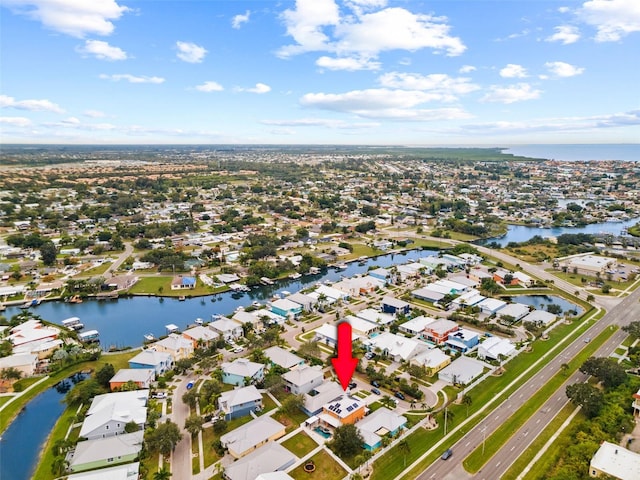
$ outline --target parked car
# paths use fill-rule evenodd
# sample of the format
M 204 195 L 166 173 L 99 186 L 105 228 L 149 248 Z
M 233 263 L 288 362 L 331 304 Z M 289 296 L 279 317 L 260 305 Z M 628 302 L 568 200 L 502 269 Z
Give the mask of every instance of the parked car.
M 381 393 L 379 389 L 377 388 L 373 388 L 372 387 L 371 392 L 378 395 L 381 395 Z
M 194 382 L 191 381 L 187 383 L 186 388 L 188 390 L 189 390 L 194 387 Z
M 446 460 L 451 457 L 452 453 L 452 449 L 448 449 L 442 454 L 441 458 L 444 460 Z
M 349 388 L 352 389 L 356 387 L 357 385 L 357 383 L 356 382 L 353 382 L 349 383 Z
M 368 360 L 372 360 L 371 359 L 375 358 L 376 354 L 373 352 L 368 352 L 365 354 L 365 358 Z
M 233 353 L 240 353 L 244 351 L 244 347 L 239 346 L 233 349 Z
M 374 380 L 372 382 L 371 380 L 371 385 L 375 387 L 380 387 L 380 385 L 378 381 Z
M 405 396 L 402 392 L 398 391 L 397 390 L 394 394 L 395 397 L 401 400 L 405 400 Z
M 152 393 L 151 398 L 156 399 L 166 399 L 167 397 L 167 393 L 165 392 L 157 392 L 153 394 Z

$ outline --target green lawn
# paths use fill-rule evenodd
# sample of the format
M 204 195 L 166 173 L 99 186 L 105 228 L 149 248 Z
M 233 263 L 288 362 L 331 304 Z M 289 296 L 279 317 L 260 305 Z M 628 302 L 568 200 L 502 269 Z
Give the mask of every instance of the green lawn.
M 308 417 L 302 411 L 298 411 L 294 413 L 286 413 L 282 411 L 278 411 L 272 415 L 272 418 L 283 424 L 286 428 L 286 432 L 288 433 L 298 428 L 300 424 L 304 422 Z
M 304 472 L 304 465 L 299 466 L 288 474 L 296 480 L 340 480 L 344 478 L 347 473 L 326 451 L 322 450 L 311 458 L 316 467 L 315 471 L 311 473 Z M 388 479 L 394 477 L 384 477 Z
M 0 407 L 6 403 L 12 398 L 14 397 L 10 396 L 3 396 L 1 397 L 0 398 Z
M 301 458 L 308 454 L 318 446 L 316 442 L 312 439 L 304 432 L 300 432 L 295 435 L 282 443 L 282 445 L 298 457 Z
M 219 435 L 214 432 L 212 427 L 205 428 L 202 432 L 203 436 L 204 464 L 205 468 L 216 462 L 219 458 L 212 446 L 213 442 L 219 439 L 223 435 L 228 432 L 230 432 L 239 427 L 249 422 L 254 418 L 250 415 L 245 416 L 227 421 L 227 427 L 226 431 Z
M 392 448 L 384 455 L 374 462 L 371 480 L 380 480 L 397 479 L 399 475 L 404 469 L 418 458 L 425 450 L 425 448 L 431 446 L 435 440 L 434 431 L 428 431 L 423 428 L 419 428 L 414 432 L 404 438 L 409 446 L 409 452 L 403 450 L 397 445 Z M 442 431 L 438 435 L 442 437 Z
M 266 394 L 262 394 L 263 400 L 263 409 L 262 411 L 258 413 L 258 416 L 262 415 L 270 411 L 275 408 L 277 408 L 277 406 L 273 399 L 268 395 Z
M 173 276 L 162 276 L 141 277 L 128 291 L 128 293 L 135 294 L 140 294 L 161 295 L 166 297 L 193 296 L 198 296 L 209 295 L 226 291 L 229 288 L 225 286 L 217 288 L 210 287 L 205 285 L 198 279 L 196 284 L 196 288 L 192 289 L 178 290 L 171 290 L 171 283 Z

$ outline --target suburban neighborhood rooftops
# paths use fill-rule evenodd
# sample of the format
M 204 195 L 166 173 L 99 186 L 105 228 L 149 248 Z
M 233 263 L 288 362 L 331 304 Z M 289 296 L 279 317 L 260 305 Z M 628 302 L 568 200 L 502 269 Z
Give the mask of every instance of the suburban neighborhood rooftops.
M 264 350 L 265 355 L 271 362 L 284 368 L 289 369 L 304 362 L 304 359 L 289 351 L 278 346 L 273 346 Z
M 300 386 L 304 385 L 319 377 L 323 377 L 322 367 L 318 365 L 319 366 L 309 366 L 305 365 L 298 368 L 292 370 L 282 375 L 282 378 L 293 385 Z
M 74 474 L 68 476 L 67 480 L 138 480 L 140 462 L 135 462 L 129 464 L 96 470 Z
M 254 419 L 247 423 L 221 436 L 220 440 L 225 447 L 232 449 L 236 452 L 241 453 L 246 451 L 257 445 L 258 445 L 285 429 L 284 425 L 278 422 L 269 416 L 263 416 Z
M 132 433 L 118 435 L 110 437 L 78 442 L 72 455 L 69 462 L 71 469 L 78 465 L 82 465 L 110 458 L 114 458 L 138 453 L 142 448 L 143 436 L 144 432 L 140 430 Z
M 284 447 L 276 442 L 269 442 L 244 457 L 229 465 L 225 469 L 225 477 L 229 480 L 252 480 L 257 479 L 259 475 L 285 469 L 296 461 L 297 457 Z
M 621 480 L 637 480 L 640 476 L 640 454 L 631 451 L 618 445 L 605 441 L 594 455 L 590 463 L 591 469 L 596 469 L 605 474 Z
M 253 384 L 245 387 L 237 388 L 233 390 L 222 392 L 218 400 L 219 404 L 223 410 L 228 410 L 234 406 L 258 401 L 262 400 L 262 396 L 258 390 Z

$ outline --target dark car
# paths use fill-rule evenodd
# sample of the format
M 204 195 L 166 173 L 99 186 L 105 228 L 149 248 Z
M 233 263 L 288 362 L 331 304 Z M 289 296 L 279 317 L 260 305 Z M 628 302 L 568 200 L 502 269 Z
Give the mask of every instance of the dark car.
M 380 385 L 378 381 L 374 380 L 371 383 L 372 386 L 376 387 L 380 387 Z
M 446 460 L 451 457 L 452 453 L 452 449 L 448 449 L 442 454 L 441 458 L 444 460 Z
M 356 387 L 357 385 L 357 383 L 356 382 L 353 382 L 349 383 L 349 388 L 352 389 Z
M 399 391 L 398 391 L 394 393 L 394 395 L 395 397 L 401 400 L 405 400 L 405 397 L 403 393 Z
M 376 388 L 372 388 L 371 391 L 373 393 L 378 395 L 382 395 L 381 394 L 380 390 Z

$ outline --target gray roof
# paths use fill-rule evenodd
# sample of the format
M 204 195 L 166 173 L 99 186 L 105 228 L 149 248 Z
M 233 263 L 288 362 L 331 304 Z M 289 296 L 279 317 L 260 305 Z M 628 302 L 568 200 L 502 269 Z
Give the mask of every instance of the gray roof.
M 227 448 L 229 448 L 240 454 L 260 444 L 279 432 L 284 431 L 285 426 L 268 416 L 263 416 L 255 419 L 221 436 L 219 441 Z
M 70 480 L 138 480 L 140 462 L 136 462 L 130 464 L 113 467 L 97 470 L 69 475 L 66 479 Z
M 286 469 L 296 461 L 297 457 L 279 443 L 269 442 L 248 455 L 228 466 L 225 470 L 225 477 L 231 480 L 253 480 L 262 474 Z
M 221 405 L 226 404 L 228 410 L 233 406 L 262 400 L 262 396 L 255 386 L 249 385 L 250 386 L 235 389 L 227 392 L 222 392 L 218 400 L 220 406 Z
M 76 447 L 70 462 L 70 468 L 98 461 L 135 454 L 141 451 L 144 431 L 140 430 L 132 433 L 119 435 L 110 437 L 79 442 Z
M 273 346 L 264 350 L 264 354 L 275 364 L 288 369 L 299 364 L 305 360 L 289 351 L 277 346 Z

